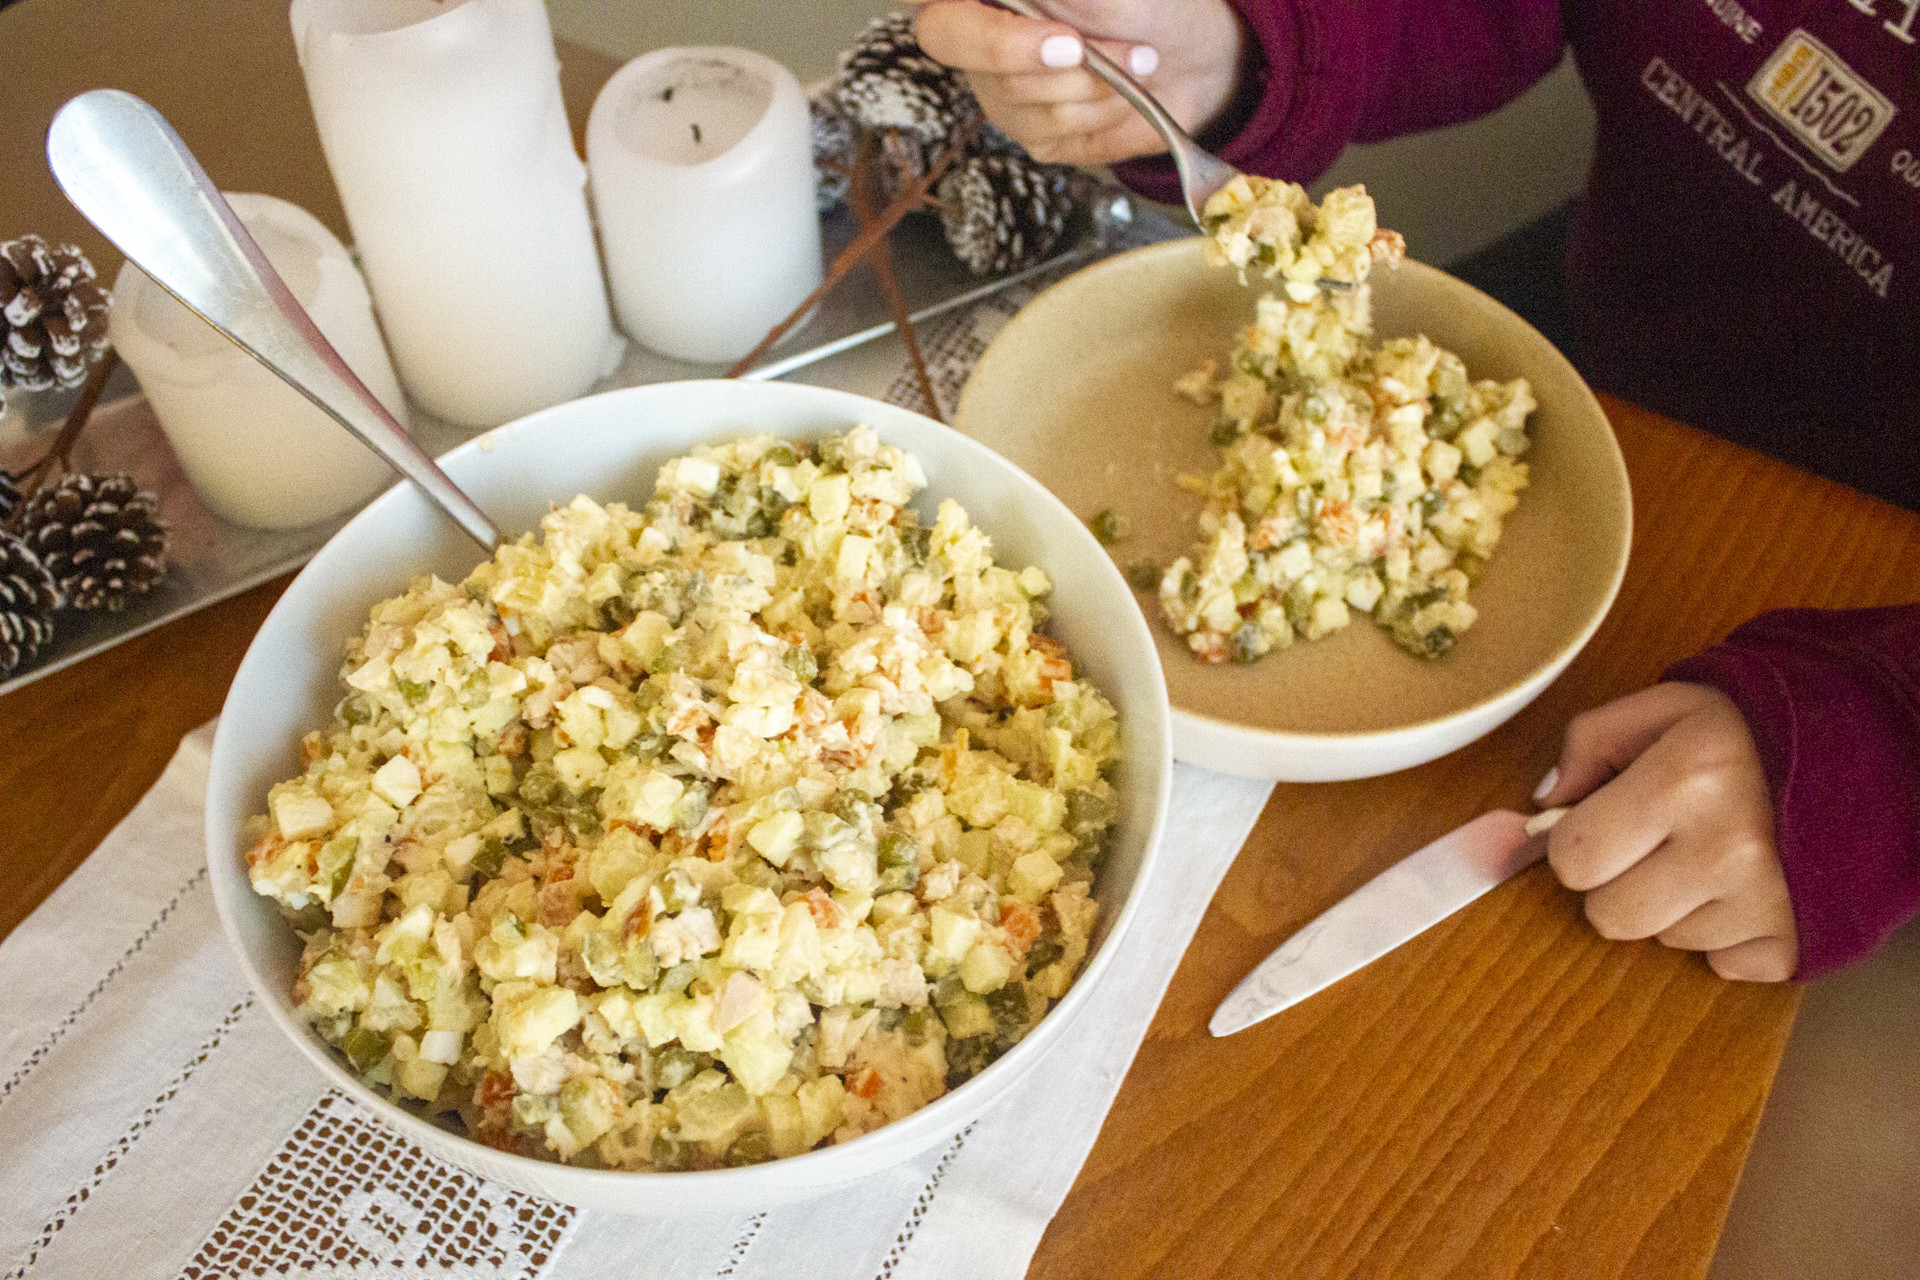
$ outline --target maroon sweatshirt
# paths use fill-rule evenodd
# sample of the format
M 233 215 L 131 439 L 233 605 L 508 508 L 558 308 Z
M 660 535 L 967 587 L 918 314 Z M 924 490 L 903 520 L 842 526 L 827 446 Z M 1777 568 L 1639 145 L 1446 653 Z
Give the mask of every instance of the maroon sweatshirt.
M 1462 121 L 1498 108 L 1553 68 L 1570 44 L 1599 116 L 1595 161 L 1571 238 L 1568 287 L 1586 375 L 1599 386 L 1727 437 L 1920 511 L 1920 35 L 1920 0 L 1234 0 L 1256 38 L 1237 133 L 1219 146 L 1222 157 L 1246 170 L 1305 182 L 1321 174 L 1349 141 L 1371 141 Z M 1755 737 L 1773 791 L 1777 836 L 1801 939 L 1801 977 L 1814 977 L 1865 955 L 1920 908 L 1920 606 L 1849 612 L 1785 611 L 1763 616 L 1667 675 L 1720 687 L 1739 705 Z M 1120 166 L 1123 178 L 1152 196 L 1177 196 L 1170 165 L 1157 159 Z

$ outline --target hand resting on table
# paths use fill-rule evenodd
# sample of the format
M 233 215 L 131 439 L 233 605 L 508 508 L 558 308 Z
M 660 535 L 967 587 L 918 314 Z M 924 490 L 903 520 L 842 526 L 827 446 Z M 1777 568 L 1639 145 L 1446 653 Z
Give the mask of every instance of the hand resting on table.
M 1741 714 L 1724 694 L 1701 684 L 1662 683 L 1582 714 L 1570 723 L 1560 761 L 1534 797 L 1541 805 L 1572 806 L 1549 837 L 1549 863 L 1562 884 L 1585 895 L 1585 914 L 1601 936 L 1618 940 L 1654 938 L 1671 947 L 1699 951 L 1722 978 L 1778 982 L 1793 977 L 1799 960 L 1794 916 L 1775 843 L 1772 803 L 1759 756 Z

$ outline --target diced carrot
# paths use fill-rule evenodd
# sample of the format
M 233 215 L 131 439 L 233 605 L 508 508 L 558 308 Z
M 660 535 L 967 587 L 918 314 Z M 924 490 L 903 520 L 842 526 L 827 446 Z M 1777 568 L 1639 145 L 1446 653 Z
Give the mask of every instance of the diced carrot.
M 510 1100 L 516 1091 L 510 1076 L 501 1071 L 488 1071 L 476 1085 L 475 1096 L 475 1104 L 483 1108 L 488 1108 Z
M 870 1068 L 863 1068 L 852 1077 L 848 1085 L 848 1091 L 865 1100 L 870 1100 L 876 1096 L 881 1088 L 882 1081 L 878 1072 Z
M 1023 958 L 1042 930 L 1038 913 L 1023 903 L 1011 902 L 1002 905 L 1000 923 L 1007 936 L 1008 948 L 1016 958 Z
M 823 890 L 816 888 L 809 890 L 800 896 L 799 901 L 806 906 L 819 928 L 835 928 L 840 922 L 840 909 Z

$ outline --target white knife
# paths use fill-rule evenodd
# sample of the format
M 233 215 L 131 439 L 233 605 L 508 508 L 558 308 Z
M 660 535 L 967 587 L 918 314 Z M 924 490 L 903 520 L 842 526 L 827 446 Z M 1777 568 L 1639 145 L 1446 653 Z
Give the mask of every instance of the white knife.
M 1302 927 L 1246 977 L 1218 1007 L 1208 1025 L 1214 1037 L 1238 1032 L 1316 993 L 1393 950 L 1464 907 L 1543 857 L 1548 847 L 1544 833 L 1561 817 L 1563 809 L 1550 809 L 1530 817 L 1501 809 L 1484 814 L 1405 858 Z

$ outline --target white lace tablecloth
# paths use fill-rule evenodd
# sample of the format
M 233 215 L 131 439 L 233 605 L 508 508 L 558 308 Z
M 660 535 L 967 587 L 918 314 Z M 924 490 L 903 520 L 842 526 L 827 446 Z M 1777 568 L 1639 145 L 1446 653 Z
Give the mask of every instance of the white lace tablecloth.
M 187 737 L 162 779 L 106 841 L 0 948 L 0 1277 L 93 1280 L 283 1276 L 505 1280 L 614 1276 L 674 1279 L 1019 1277 L 1078 1172 L 1202 913 L 1264 804 L 1269 785 L 1178 767 L 1165 843 L 1126 943 L 1097 996 L 1047 1061 L 978 1122 L 916 1160 L 827 1198 L 751 1216 L 649 1221 L 591 1213 L 524 1195 L 459 1170 L 418 1149 L 323 1081 L 257 1005 L 222 937 L 206 879 L 201 822 L 211 727 Z M 945 407 L 985 343 L 1025 296 L 1004 296 L 923 335 Z M 808 379 L 920 406 L 891 339 L 811 370 Z M 9 856 L 32 857 L 31 833 L 18 833 Z

